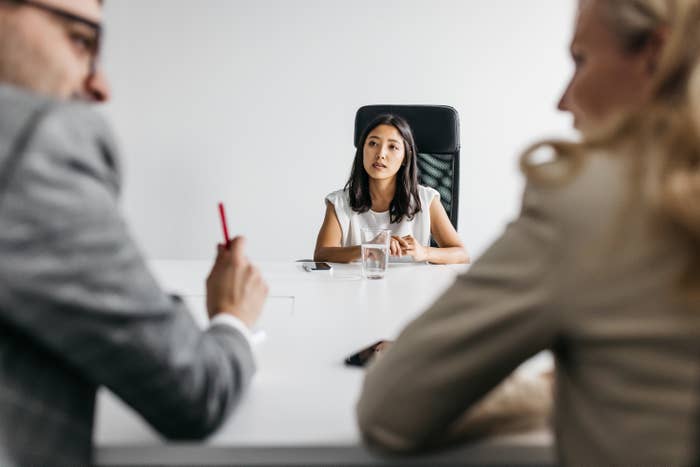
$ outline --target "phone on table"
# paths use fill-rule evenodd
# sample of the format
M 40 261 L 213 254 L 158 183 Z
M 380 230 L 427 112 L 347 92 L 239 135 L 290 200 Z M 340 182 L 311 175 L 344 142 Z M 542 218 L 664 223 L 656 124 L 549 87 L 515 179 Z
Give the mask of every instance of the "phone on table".
M 365 367 L 378 353 L 386 350 L 391 345 L 391 341 L 381 340 L 349 356 L 345 360 L 345 364 L 351 366 Z
M 328 271 L 332 270 L 332 266 L 325 262 L 310 262 L 308 263 L 304 263 L 302 267 L 308 272 L 317 271 Z

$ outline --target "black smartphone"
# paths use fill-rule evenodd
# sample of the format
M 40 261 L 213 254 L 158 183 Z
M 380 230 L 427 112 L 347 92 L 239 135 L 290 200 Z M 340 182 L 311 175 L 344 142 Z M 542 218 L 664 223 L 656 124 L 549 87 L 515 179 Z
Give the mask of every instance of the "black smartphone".
M 345 364 L 351 366 L 364 367 L 379 353 L 387 349 L 391 342 L 391 341 L 381 340 L 349 356 L 345 360 Z
M 318 271 L 328 271 L 332 269 L 331 265 L 325 262 L 309 262 L 311 263 L 306 263 L 302 266 L 307 272 Z

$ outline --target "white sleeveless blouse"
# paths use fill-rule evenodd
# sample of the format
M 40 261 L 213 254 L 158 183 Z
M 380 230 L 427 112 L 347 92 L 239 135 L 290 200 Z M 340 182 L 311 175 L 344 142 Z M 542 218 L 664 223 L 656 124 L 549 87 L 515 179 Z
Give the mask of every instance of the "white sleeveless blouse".
M 353 211 L 349 203 L 349 193 L 344 190 L 338 190 L 326 196 L 325 200 L 333 205 L 342 230 L 341 247 L 361 245 L 361 229 L 369 227 L 376 228 L 387 228 L 391 230 L 393 235 L 399 236 L 412 235 L 422 246 L 429 246 L 431 236 L 430 227 L 430 206 L 434 198 L 439 199 L 439 194 L 434 188 L 418 185 L 418 192 L 421 205 L 421 210 L 409 221 L 405 216 L 400 223 L 391 223 L 389 211 L 375 212 L 371 210 L 361 213 Z

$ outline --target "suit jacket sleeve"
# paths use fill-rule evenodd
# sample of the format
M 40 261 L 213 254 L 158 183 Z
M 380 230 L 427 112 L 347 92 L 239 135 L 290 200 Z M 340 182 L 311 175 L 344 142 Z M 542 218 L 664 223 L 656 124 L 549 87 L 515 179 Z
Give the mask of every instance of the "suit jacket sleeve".
M 393 346 L 369 368 L 357 409 L 359 424 L 364 437 L 371 445 L 397 452 L 419 450 L 444 442 L 447 438 L 451 428 L 464 412 L 514 370 L 521 362 L 550 345 L 556 338 L 559 326 L 553 294 L 556 289 L 556 262 L 559 239 L 558 227 L 543 202 L 546 196 L 530 186 L 524 198 L 521 215 L 471 268 L 467 273 L 461 276 L 432 307 L 405 328 Z
M 40 346 L 62 358 L 91 383 L 108 387 L 136 410 L 164 435 L 176 438 L 197 438 L 207 435 L 221 423 L 238 400 L 254 373 L 254 365 L 250 347 L 238 330 L 218 325 L 201 332 L 179 299 L 164 294 L 149 272 L 139 251 L 133 241 L 118 208 L 119 169 L 111 136 L 102 120 L 86 107 L 73 104 L 56 104 L 50 109 L 39 122 L 21 163 L 13 177 L 0 204 L 0 300 L 5 320 Z

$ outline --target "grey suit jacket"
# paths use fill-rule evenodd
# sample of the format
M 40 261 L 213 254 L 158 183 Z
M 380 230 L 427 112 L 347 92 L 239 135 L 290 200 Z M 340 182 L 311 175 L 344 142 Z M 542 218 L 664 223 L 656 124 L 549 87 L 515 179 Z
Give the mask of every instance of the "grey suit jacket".
M 97 115 L 84 105 L 58 103 L 5 86 L 0 86 L 0 448 L 11 461 L 26 465 L 85 464 L 91 462 L 91 442 L 96 388 L 103 384 L 129 404 L 163 435 L 177 439 L 199 439 L 216 430 L 239 399 L 255 371 L 251 350 L 241 333 L 227 326 L 215 326 L 202 333 L 178 298 L 164 294 L 150 273 L 123 220 L 117 204 L 120 184 L 119 162 L 109 130 Z
M 384 449 L 402 452 L 431 448 L 455 436 L 453 422 L 527 358 L 544 349 L 552 350 L 556 359 L 556 390 L 554 423 L 560 460 L 571 465 L 685 465 L 697 459 L 700 399 L 700 312 L 682 300 L 676 287 L 689 250 L 677 237 L 660 231 L 649 210 L 630 196 L 628 164 L 611 156 L 593 155 L 573 182 L 558 188 L 527 186 L 521 214 L 466 274 L 462 275 L 435 304 L 402 332 L 394 346 L 369 369 L 357 410 L 360 427 L 368 442 Z M 561 163 L 552 163 L 548 170 L 560 171 Z

